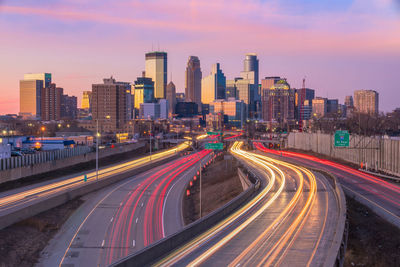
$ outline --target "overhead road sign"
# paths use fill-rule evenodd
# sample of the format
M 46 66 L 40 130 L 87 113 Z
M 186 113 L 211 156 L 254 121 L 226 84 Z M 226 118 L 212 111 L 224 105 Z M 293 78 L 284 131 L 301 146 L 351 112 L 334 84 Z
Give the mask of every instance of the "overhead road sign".
M 206 143 L 205 145 L 205 149 L 220 150 L 224 149 L 223 148 L 223 143 Z
M 349 147 L 349 134 L 347 130 L 339 130 L 335 132 L 334 139 L 334 143 L 335 147 Z

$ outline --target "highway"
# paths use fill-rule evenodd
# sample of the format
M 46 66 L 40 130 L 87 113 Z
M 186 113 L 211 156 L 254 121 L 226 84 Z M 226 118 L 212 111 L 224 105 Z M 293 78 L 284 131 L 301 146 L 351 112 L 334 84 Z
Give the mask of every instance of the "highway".
M 343 188 L 348 195 L 355 197 L 365 205 L 369 207 L 379 215 L 396 226 L 400 228 L 400 186 L 394 183 L 389 182 L 377 177 L 335 162 L 300 153 L 284 151 L 279 151 L 267 149 L 261 143 L 255 143 L 256 148 L 270 156 L 292 162 L 292 163 L 315 168 L 323 169 L 336 175 Z
M 45 250 L 38 266 L 106 266 L 119 259 L 183 228 L 182 205 L 182 199 L 187 185 L 199 168 L 201 160 L 203 166 L 215 155 L 209 150 L 203 150 L 194 154 L 188 155 L 133 177 L 129 178 L 89 196 L 86 201 L 70 218 Z
M 157 153 L 150 156 L 146 156 L 127 162 L 100 169 L 97 176 L 96 171 L 92 171 L 86 174 L 87 176 L 87 181 L 84 181 L 84 175 L 82 174 L 72 177 L 61 178 L 40 183 L 0 193 L 0 219 L 8 214 L 30 206 L 34 203 L 66 191 L 83 186 L 87 184 L 96 182 L 96 180 L 106 179 L 113 176 L 124 172 L 128 172 L 133 169 L 173 156 L 189 147 L 189 142 L 185 142 L 172 149 Z
M 234 213 L 204 233 L 178 248 L 166 257 L 156 262 L 155 266 L 199 266 L 239 266 L 282 265 L 287 266 L 324 265 L 328 254 L 332 252 L 333 241 L 338 224 L 339 218 L 344 212 L 337 195 L 331 184 L 322 174 L 312 172 L 304 168 L 254 153 L 247 152 L 240 149 L 242 143 L 235 142 L 231 151 L 236 157 L 243 161 L 262 177 L 262 189 L 255 197 Z

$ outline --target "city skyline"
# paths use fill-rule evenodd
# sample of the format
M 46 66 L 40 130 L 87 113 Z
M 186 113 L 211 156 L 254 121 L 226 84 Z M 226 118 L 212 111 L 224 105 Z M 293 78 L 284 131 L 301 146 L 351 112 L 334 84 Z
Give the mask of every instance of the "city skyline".
M 0 31 L 4 37 L 1 45 L 4 52 L 0 70 L 3 75 L 0 88 L 3 97 L 0 102 L 0 114 L 19 112 L 19 82 L 26 73 L 48 72 L 53 74 L 53 80 L 69 94 L 78 96 L 81 102 L 82 91 L 90 90 L 92 84 L 100 82 L 103 78 L 112 75 L 119 80 L 134 82 L 145 68 L 143 56 L 146 52 L 159 49 L 168 52 L 168 82 L 171 73 L 178 92 L 183 92 L 187 56 L 196 55 L 201 60 L 203 73 L 209 73 L 212 63 L 220 62 L 227 79 L 236 78 L 243 68 L 243 55 L 249 52 L 257 53 L 260 63 L 259 79 L 274 75 L 286 77 L 293 88 L 300 88 L 305 75 L 307 87 L 316 89 L 316 96 L 338 98 L 342 104 L 346 95 L 360 89 L 379 91 L 382 111 L 388 112 L 399 106 L 397 100 L 391 96 L 398 92 L 397 71 L 400 67 L 400 35 L 396 34 L 400 28 L 399 11 L 395 1 L 339 1 L 334 6 L 325 1 L 310 1 L 294 6 L 291 1 L 229 1 L 217 1 L 209 4 L 204 1 L 185 3 L 177 1 L 148 2 L 124 1 L 116 2 L 110 10 L 106 3 L 101 1 L 85 1 L 81 3 L 74 1 L 41 1 L 39 5 L 34 1 L 20 1 L 16 4 L 10 1 L 2 1 L 0 5 Z M 92 15 L 88 16 L 81 8 L 88 8 Z M 135 38 L 138 33 L 146 33 L 142 39 Z M 265 43 L 269 38 L 273 38 L 275 42 Z M 151 11 L 153 16 L 144 15 Z M 118 38 L 119 42 L 114 42 L 113 38 Z

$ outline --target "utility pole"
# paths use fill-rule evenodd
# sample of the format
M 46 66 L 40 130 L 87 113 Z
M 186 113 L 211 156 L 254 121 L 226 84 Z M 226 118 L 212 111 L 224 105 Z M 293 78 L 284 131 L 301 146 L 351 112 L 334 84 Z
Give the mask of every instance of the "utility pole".
M 200 171 L 199 169 L 200 178 L 199 176 L 200 180 L 199 178 L 200 186 L 200 207 L 199 211 L 200 215 L 200 218 L 202 218 L 202 162 L 200 157 L 199 155 Z
M 151 160 L 152 146 L 152 121 L 150 121 L 150 133 L 149 131 L 150 135 L 150 162 Z
M 96 124 L 96 181 L 98 181 L 98 165 L 99 149 L 99 138 L 98 123 L 98 119 L 97 117 Z

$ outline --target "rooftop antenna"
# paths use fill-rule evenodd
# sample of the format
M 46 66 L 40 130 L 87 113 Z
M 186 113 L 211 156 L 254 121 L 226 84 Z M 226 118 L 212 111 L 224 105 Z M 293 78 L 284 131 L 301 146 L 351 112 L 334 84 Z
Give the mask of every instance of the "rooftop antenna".
M 160 51 L 159 41 L 158 44 L 158 51 Z
M 151 51 L 153 52 L 154 50 L 153 45 L 153 41 L 152 43 L 152 47 Z

